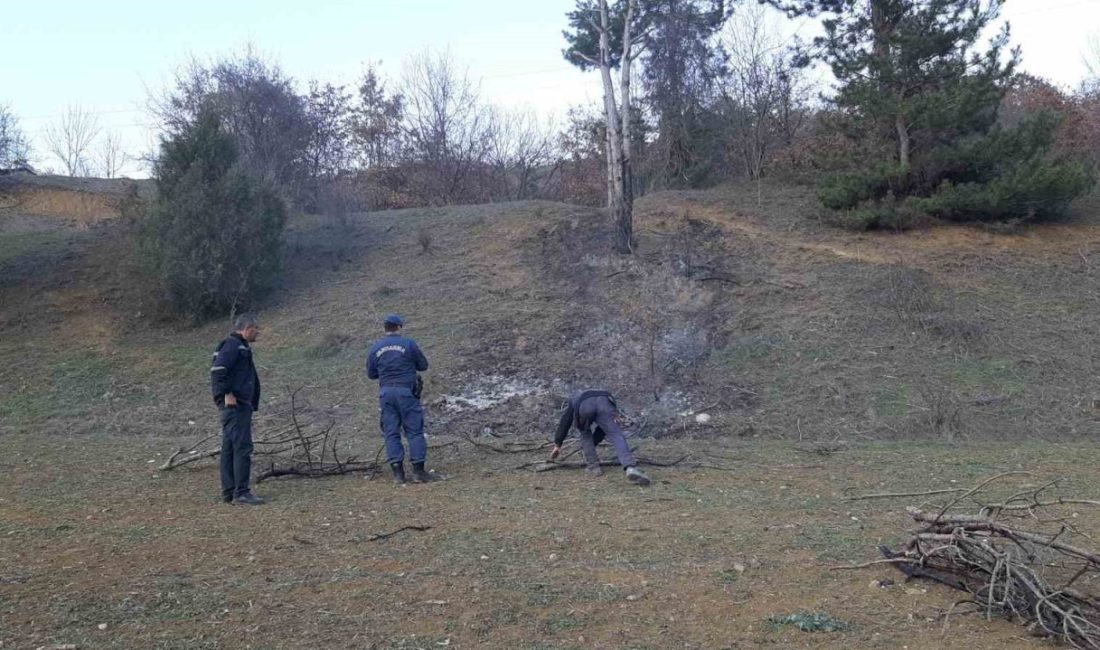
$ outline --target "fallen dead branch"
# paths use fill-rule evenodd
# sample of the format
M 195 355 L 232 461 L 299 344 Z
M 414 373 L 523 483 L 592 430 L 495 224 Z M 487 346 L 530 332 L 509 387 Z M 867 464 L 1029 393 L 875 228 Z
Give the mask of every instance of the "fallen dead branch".
M 405 531 L 412 531 L 421 532 L 429 530 L 433 527 L 429 526 L 412 525 L 408 525 L 390 532 L 372 535 L 363 541 L 374 542 L 391 537 Z
M 468 442 L 476 447 L 501 454 L 522 453 L 526 453 L 544 450 L 552 447 L 553 443 L 543 440 L 531 440 L 503 441 L 499 443 L 492 443 L 481 441 L 468 433 L 464 433 L 462 437 Z
M 256 475 L 255 482 L 261 482 L 270 478 L 287 477 L 294 477 L 315 478 L 361 472 L 375 471 L 378 466 L 374 463 L 345 462 L 340 464 L 332 463 L 318 464 L 311 467 L 300 462 L 285 466 L 279 466 L 273 463 L 265 470 Z
M 1097 500 L 1040 496 L 1057 485 L 1057 480 L 1038 486 L 1028 484 L 1006 498 L 992 500 L 982 497 L 991 485 L 1012 477 L 1027 476 L 1028 472 L 1008 472 L 989 478 L 969 490 L 955 489 L 910 494 L 916 496 L 964 492 L 936 508 L 907 507 L 907 514 L 919 525 L 899 552 L 880 546 L 884 560 L 834 569 L 860 568 L 880 563 L 892 564 L 910 579 L 927 578 L 970 594 L 962 603 L 972 604 L 987 616 L 1000 615 L 1026 625 L 1034 635 L 1055 639 L 1077 648 L 1100 650 L 1100 597 L 1083 591 L 1085 584 L 1095 585 L 1100 578 L 1100 554 L 1082 544 L 1093 540 L 1072 523 L 1079 513 L 1067 513 L 1064 506 L 1100 506 Z M 974 502 L 976 511 L 960 512 L 962 502 Z M 903 495 L 863 495 L 872 498 Z
M 286 406 L 274 408 L 274 413 L 263 418 L 261 427 L 262 433 L 254 438 L 254 457 L 268 466 L 253 479 L 258 483 L 271 478 L 284 477 L 302 477 L 313 478 L 371 471 L 377 468 L 378 460 L 371 462 L 357 460 L 354 456 L 340 457 L 340 438 L 333 419 L 322 414 L 299 396 L 305 387 L 287 388 L 288 398 Z M 164 471 L 173 469 L 207 459 L 217 458 L 221 452 L 221 433 L 206 436 L 188 447 L 180 448 L 159 468 Z
M 583 462 L 568 462 L 540 460 L 522 464 L 514 468 L 515 470 L 532 469 L 536 472 L 542 472 L 563 469 L 582 469 L 588 466 Z M 664 468 L 680 466 L 694 467 L 693 464 L 681 465 L 690 457 L 689 453 L 676 460 L 662 460 L 641 456 L 635 457 L 638 465 Z M 619 462 L 615 460 L 600 460 L 599 465 L 605 467 L 619 467 Z

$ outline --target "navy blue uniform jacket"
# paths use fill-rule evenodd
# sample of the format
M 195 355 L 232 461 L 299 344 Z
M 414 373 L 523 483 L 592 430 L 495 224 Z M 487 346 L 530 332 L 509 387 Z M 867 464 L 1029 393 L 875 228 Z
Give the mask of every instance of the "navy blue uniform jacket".
M 239 403 L 250 404 L 255 412 L 259 407 L 261 386 L 250 346 L 239 333 L 233 333 L 219 344 L 213 356 L 211 375 L 212 391 L 215 402 L 220 406 L 224 406 L 224 396 L 228 393 L 232 393 Z
M 425 371 L 430 366 L 427 359 L 414 340 L 395 333 L 386 336 L 375 343 L 370 350 L 367 361 L 367 375 L 369 379 L 378 380 L 380 388 L 393 387 L 404 387 L 413 390 L 416 385 L 418 371 Z

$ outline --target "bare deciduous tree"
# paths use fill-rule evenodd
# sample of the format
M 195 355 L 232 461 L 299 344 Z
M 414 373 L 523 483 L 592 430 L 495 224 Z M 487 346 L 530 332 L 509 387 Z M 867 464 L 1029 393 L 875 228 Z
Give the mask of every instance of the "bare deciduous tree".
M 104 178 L 115 178 L 127 162 L 128 156 L 124 151 L 121 136 L 118 132 L 108 130 L 100 141 L 96 153 L 98 172 Z
M 12 167 L 18 161 L 24 161 L 30 156 L 30 147 L 29 142 L 19 125 L 16 117 L 7 106 L 0 105 L 0 168 Z
M 772 148 L 780 144 L 790 144 L 805 115 L 806 90 L 800 70 L 792 65 L 774 27 L 769 22 L 768 10 L 760 6 L 746 7 L 729 21 L 723 35 L 724 46 L 729 55 L 727 73 L 721 81 L 720 88 L 734 156 L 750 178 L 761 178 Z
M 347 169 L 351 161 L 350 127 L 351 113 L 351 97 L 342 86 L 311 81 L 306 106 L 307 117 L 310 125 L 310 134 L 306 155 L 310 175 L 317 179 L 330 179 L 336 177 L 341 170 Z
M 45 132 L 45 139 L 49 152 L 59 160 L 67 176 L 86 176 L 92 172 L 91 147 L 101 130 L 95 113 L 74 104 L 67 107 L 57 123 L 48 127 Z
M 242 163 L 253 175 L 274 183 L 289 197 L 300 203 L 311 179 L 308 150 L 311 143 L 311 123 L 307 108 L 308 98 L 296 90 L 294 82 L 280 67 L 249 48 L 240 56 L 219 60 L 207 65 L 195 59 L 177 73 L 173 87 L 150 99 L 150 109 L 157 119 L 162 132 L 171 136 L 187 131 L 204 109 L 211 108 L 218 114 L 223 127 L 232 137 L 240 153 Z
M 507 193 L 507 198 L 518 200 L 530 198 L 538 194 L 538 170 L 547 168 L 556 156 L 553 122 L 542 121 L 532 110 L 511 111 L 498 113 L 493 135 L 490 161 L 497 174 L 497 182 Z
M 440 202 L 451 203 L 469 198 L 470 186 L 466 183 L 479 168 L 486 165 L 492 146 L 495 111 L 481 103 L 478 86 L 469 78 L 467 71 L 457 69 L 448 54 L 425 51 L 407 61 L 402 82 L 402 94 L 406 103 L 404 129 L 411 161 L 422 167 L 430 187 L 426 188 L 428 196 Z

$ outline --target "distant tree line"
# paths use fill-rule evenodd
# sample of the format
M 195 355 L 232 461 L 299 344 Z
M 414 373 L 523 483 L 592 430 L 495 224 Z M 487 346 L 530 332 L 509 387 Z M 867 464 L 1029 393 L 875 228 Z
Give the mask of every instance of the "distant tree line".
M 981 43 L 997 19 L 1002 0 L 579 0 L 565 18 L 565 59 L 600 75 L 605 93 L 601 107 L 575 107 L 560 126 L 529 111 L 508 110 L 484 101 L 476 81 L 448 53 L 426 51 L 409 59 L 393 81 L 372 64 L 351 87 L 315 80 L 300 85 L 276 64 L 250 51 L 209 63 L 191 61 L 151 103 L 163 138 L 153 161 L 161 190 L 141 230 L 146 262 L 178 311 L 200 315 L 235 309 L 262 294 L 278 270 L 278 237 L 289 210 L 335 213 L 421 206 L 542 198 L 606 206 L 614 219 L 618 251 L 631 253 L 633 197 L 656 190 L 705 187 L 732 179 L 773 177 L 816 184 L 824 217 L 852 228 L 906 228 L 928 219 L 1030 222 L 1064 215 L 1073 199 L 1091 190 L 1100 151 L 1100 82 L 1087 81 L 1070 93 L 1016 71 L 1021 52 L 1011 48 L 1008 27 Z M 71 174 L 86 172 L 99 126 L 74 107 L 46 140 Z M 28 154 L 28 145 L 11 113 L 0 109 L 0 163 Z M 810 43 L 780 39 L 782 15 L 819 19 L 825 32 Z M 825 94 L 810 72 L 816 62 L 830 69 L 836 84 Z M 240 227 L 218 227 L 230 215 Z

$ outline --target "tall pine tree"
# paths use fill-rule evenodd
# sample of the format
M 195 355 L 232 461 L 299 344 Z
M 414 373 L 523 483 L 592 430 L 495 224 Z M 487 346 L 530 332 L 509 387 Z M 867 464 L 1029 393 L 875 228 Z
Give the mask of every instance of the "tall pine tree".
M 1010 32 L 1006 24 L 985 47 L 978 45 L 983 33 L 997 18 L 1004 0 L 767 0 L 791 15 L 820 16 L 826 33 L 803 52 L 828 64 L 839 83 L 834 103 L 853 123 L 852 133 L 890 143 L 888 159 L 858 161 L 858 171 L 828 178 L 820 193 L 826 207 L 841 211 L 858 226 L 904 225 L 914 216 L 924 214 L 955 220 L 983 220 L 1036 218 L 1063 213 L 1072 199 L 1090 188 L 1091 176 L 1080 163 L 1059 159 L 1051 152 L 1056 118 L 1040 115 L 1009 132 L 997 127 L 997 112 L 1020 56 L 1017 48 L 1006 55 Z M 999 159 L 987 154 L 995 149 Z
M 287 212 L 281 197 L 267 184 L 250 175 L 241 163 L 235 141 L 224 129 L 218 112 L 208 105 L 201 108 L 194 120 L 163 140 L 156 166 L 157 202 L 140 223 L 139 240 L 148 270 L 166 297 L 169 309 L 198 321 L 207 316 L 230 313 L 251 305 L 273 287 L 280 265 L 280 242 Z

